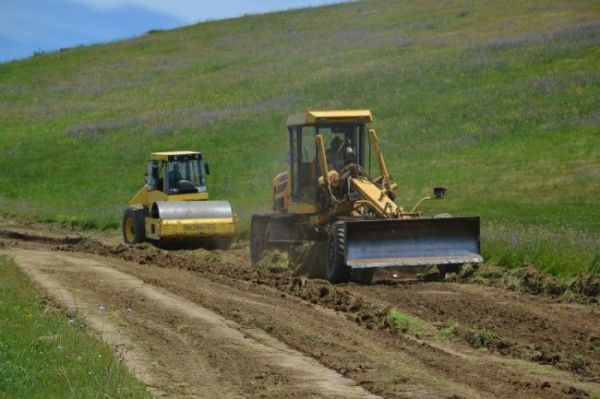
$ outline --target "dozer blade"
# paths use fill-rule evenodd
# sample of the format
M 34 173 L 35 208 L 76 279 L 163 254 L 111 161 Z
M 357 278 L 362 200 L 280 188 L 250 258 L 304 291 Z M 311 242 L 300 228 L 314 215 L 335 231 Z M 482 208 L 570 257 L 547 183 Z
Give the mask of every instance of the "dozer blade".
M 400 266 L 408 267 L 430 265 L 447 265 L 469 263 L 481 263 L 483 259 L 480 254 L 480 243 L 479 239 L 480 231 L 479 217 L 461 217 L 457 218 L 440 218 L 362 221 L 345 221 L 346 235 L 346 264 L 354 269 L 367 268 L 376 268 Z

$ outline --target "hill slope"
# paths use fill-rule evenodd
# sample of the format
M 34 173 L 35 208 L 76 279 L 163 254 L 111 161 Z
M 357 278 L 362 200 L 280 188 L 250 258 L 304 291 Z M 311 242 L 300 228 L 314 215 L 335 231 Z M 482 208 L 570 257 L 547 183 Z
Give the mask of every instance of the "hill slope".
M 212 164 L 211 189 L 214 198 L 228 198 L 246 222 L 251 212 L 269 209 L 271 177 L 286 167 L 285 115 L 308 108 L 372 108 L 388 165 L 400 184 L 399 200 L 409 206 L 434 185 L 445 184 L 450 190 L 449 200 L 428 204 L 425 213 L 481 214 L 485 224 L 484 238 L 488 258 L 511 265 L 533 261 L 560 275 L 564 263 L 576 264 L 569 273 L 599 267 L 600 196 L 600 5 L 594 1 L 510 1 L 503 2 L 369 1 L 205 23 L 110 44 L 77 48 L 0 65 L 0 170 L 0 205 L 7 213 L 92 226 L 117 226 L 128 198 L 143 184 L 144 160 L 150 151 L 173 149 L 201 149 Z M 554 262 L 566 253 L 559 269 Z

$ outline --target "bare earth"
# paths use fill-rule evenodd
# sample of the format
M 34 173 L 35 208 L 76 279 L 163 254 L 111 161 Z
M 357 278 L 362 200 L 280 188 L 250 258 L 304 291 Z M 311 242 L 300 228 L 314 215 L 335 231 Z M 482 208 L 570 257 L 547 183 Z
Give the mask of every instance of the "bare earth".
M 81 318 L 120 354 L 125 362 L 155 396 L 226 398 L 248 397 L 285 398 L 307 397 L 494 398 L 587 398 L 600 397 L 600 312 L 597 305 L 565 304 L 549 298 L 471 284 L 410 281 L 393 285 L 383 280 L 367 287 L 352 283 L 334 286 L 322 280 L 300 278 L 285 270 L 258 270 L 250 266 L 248 248 L 242 247 L 228 251 L 162 251 L 146 245 L 131 247 L 103 241 L 12 230 L 0 230 L 0 254 L 12 257 L 52 299 Z M 390 305 L 423 320 L 428 327 L 425 333 L 404 332 L 384 317 Z M 491 333 L 492 339 L 482 348 L 474 348 L 468 337 L 444 338 L 443 330 L 455 324 Z

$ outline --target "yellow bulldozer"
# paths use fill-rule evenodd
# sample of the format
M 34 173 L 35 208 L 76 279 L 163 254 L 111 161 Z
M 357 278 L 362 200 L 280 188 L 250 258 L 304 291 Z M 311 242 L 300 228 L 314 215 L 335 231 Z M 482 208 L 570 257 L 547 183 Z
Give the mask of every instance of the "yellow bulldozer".
M 446 271 L 458 268 L 461 264 L 482 262 L 480 251 L 480 217 L 452 217 L 448 214 L 426 218 L 417 209 L 424 200 L 444 198 L 446 188 L 436 186 L 432 195 L 421 199 L 408 211 L 395 202 L 397 185 L 388 171 L 375 130 L 367 128 L 373 117 L 369 110 L 344 110 L 340 111 L 310 111 L 289 116 L 287 122 L 289 143 L 288 170 L 273 178 L 272 213 L 252 215 L 251 224 L 251 256 L 253 264 L 260 260 L 265 250 L 273 248 L 286 249 L 305 243 L 321 243 L 324 250 L 321 267 L 327 279 L 332 283 L 344 282 L 351 279 L 366 283 L 370 282 L 376 269 L 391 267 L 425 267 L 435 265 Z M 380 173 L 374 178 L 367 170 L 373 157 Z
M 160 244 L 172 244 L 227 249 L 237 234 L 237 216 L 233 214 L 230 204 L 226 201 L 209 201 L 206 181 L 206 177 L 211 171 L 200 152 L 187 151 L 153 152 L 147 162 L 146 183 L 131 199 L 122 219 L 122 230 L 125 243 L 134 244 L 148 241 Z

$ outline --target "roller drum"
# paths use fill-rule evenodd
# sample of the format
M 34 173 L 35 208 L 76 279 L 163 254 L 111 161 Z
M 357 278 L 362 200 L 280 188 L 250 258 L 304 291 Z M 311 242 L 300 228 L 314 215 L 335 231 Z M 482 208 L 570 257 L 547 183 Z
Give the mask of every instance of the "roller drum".
M 229 219 L 233 217 L 233 213 L 229 202 L 225 201 L 175 201 L 171 202 L 163 201 L 159 201 L 155 203 L 158 218 L 170 220 L 199 219 Z

